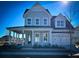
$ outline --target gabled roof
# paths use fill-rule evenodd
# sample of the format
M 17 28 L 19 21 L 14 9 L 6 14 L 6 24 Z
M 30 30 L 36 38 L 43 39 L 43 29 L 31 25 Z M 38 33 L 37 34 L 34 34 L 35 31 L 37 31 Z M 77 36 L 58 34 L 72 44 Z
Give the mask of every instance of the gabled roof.
M 60 13 L 58 16 L 52 16 L 51 21 L 51 27 L 53 27 L 55 29 L 74 29 L 74 28 L 70 22 L 69 22 L 67 18 Z M 64 28 L 55 28 L 55 18 L 59 16 L 64 16 L 62 17 L 66 18 L 66 27 Z
M 27 11 L 31 10 L 30 9 L 26 9 L 24 13 L 24 14 L 28 12 Z M 50 14 L 51 14 L 48 9 L 44 9 Z
M 23 16 L 31 11 L 43 11 L 49 15 L 51 15 L 52 16 L 48 10 L 49 9 L 46 9 L 39 4 L 40 3 L 35 3 L 35 5 L 30 9 L 26 9 L 26 11 L 25 11 Z

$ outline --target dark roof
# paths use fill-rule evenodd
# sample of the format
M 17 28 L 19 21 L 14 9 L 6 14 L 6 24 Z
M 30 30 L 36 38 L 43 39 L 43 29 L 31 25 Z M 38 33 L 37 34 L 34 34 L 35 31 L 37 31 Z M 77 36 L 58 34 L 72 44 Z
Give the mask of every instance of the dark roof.
M 25 14 L 29 9 L 26 9 L 24 13 Z
M 52 16 L 51 21 L 51 27 L 55 28 L 55 20 L 54 19 L 58 16 Z
M 2 37 L 1 36 L 0 40 L 3 40 L 8 41 L 10 36 L 11 39 L 11 37 L 12 36 L 6 35 Z
M 9 27 L 6 29 L 10 30 L 8 29 L 20 28 L 51 28 L 51 26 L 18 26 L 14 27 Z

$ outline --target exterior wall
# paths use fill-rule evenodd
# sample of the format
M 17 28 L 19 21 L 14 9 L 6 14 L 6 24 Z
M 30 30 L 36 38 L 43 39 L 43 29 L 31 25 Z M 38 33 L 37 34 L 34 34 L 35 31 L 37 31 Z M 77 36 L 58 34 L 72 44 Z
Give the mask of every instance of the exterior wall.
M 24 29 L 24 32 L 26 35 L 25 39 L 24 39 L 24 42 L 23 42 L 24 45 L 28 47 L 33 47 L 35 43 L 35 33 L 38 32 L 40 34 L 40 41 L 38 42 L 41 46 L 44 46 L 49 44 L 51 44 L 51 45 L 56 45 L 61 47 L 66 47 L 67 48 L 71 47 L 69 45 L 70 45 L 70 34 L 69 33 L 63 33 L 63 32 L 68 32 L 68 30 L 55 30 L 51 28 L 47 28 L 45 29 L 45 28 L 42 28 L 40 29 L 40 28 L 37 29 L 37 28 L 27 28 L 27 29 Z M 46 32 L 48 33 L 48 39 L 46 43 L 45 42 L 43 38 L 44 33 L 46 33 Z M 27 41 L 28 39 L 27 39 L 28 34 L 31 34 L 31 44 L 28 44 L 28 41 Z M 20 41 L 23 41 L 23 38 L 22 39 L 19 39 L 19 37 L 14 39 L 13 37 L 10 41 L 13 41 L 14 40 L 15 41 L 15 39 L 20 40 Z M 62 32 L 62 33 L 57 33 L 57 32 Z M 31 31 L 30 33 L 29 31 Z M 52 32 L 53 30 L 54 32 Z M 64 31 L 62 32 L 62 31 Z M 55 32 L 56 32 L 56 33 Z
M 50 26 L 51 21 L 50 20 L 51 18 L 44 12 L 30 12 L 30 13 L 25 19 L 25 26 L 46 26 Z M 30 25 L 27 23 L 27 19 L 29 19 L 29 17 L 32 21 L 31 20 L 31 25 Z M 39 25 L 36 24 L 36 19 L 39 19 Z M 47 25 L 44 24 L 44 19 L 47 19 Z M 30 16 L 30 14 L 31 14 L 31 15 Z
M 35 34 L 37 31 L 40 35 L 40 40 L 39 44 L 43 46 L 47 43 L 44 42 L 43 36 L 45 32 L 46 33 L 47 31 L 48 35 L 48 39 L 47 44 L 51 43 L 51 33 L 52 29 L 50 28 L 45 28 L 47 29 L 43 28 L 27 28 L 29 29 L 25 29 L 25 31 L 30 30 L 32 31 L 32 47 L 35 43 Z
M 34 40 L 33 44 L 37 43 L 35 41 L 35 34 L 38 33 L 39 33 L 39 38 L 40 36 L 38 44 L 42 46 L 48 45 L 50 42 L 49 43 L 50 36 L 49 35 L 49 31 L 34 31 Z M 48 33 L 48 38 L 46 42 L 44 40 L 44 33 Z
M 39 4 L 35 4 L 33 7 L 24 14 L 25 22 L 25 26 L 29 26 L 28 23 L 27 24 L 27 19 L 30 18 L 32 19 L 32 24 L 30 26 L 50 26 L 51 22 L 52 15 L 44 8 Z M 39 25 L 36 24 L 36 19 L 39 19 L 40 23 Z M 44 24 L 44 19 L 47 19 L 47 25 Z

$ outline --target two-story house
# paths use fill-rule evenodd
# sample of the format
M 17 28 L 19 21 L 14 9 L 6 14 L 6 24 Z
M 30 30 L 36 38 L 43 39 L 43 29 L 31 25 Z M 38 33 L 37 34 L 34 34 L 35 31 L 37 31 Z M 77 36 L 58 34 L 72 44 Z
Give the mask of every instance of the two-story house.
M 67 49 L 70 45 L 70 39 L 71 35 L 69 34 L 73 33 L 69 31 L 72 29 L 72 30 L 74 29 L 70 22 L 69 22 L 67 18 L 60 13 L 60 14 L 56 16 L 52 16 L 50 12 L 49 13 L 48 9 L 46 9 L 43 7 L 38 3 L 37 3 L 30 9 L 26 9 L 23 15 L 25 23 L 24 26 L 12 27 L 7 28 L 9 31 L 9 35 L 13 37 L 14 38 L 9 38 L 9 43 L 14 42 L 15 40 L 15 42 L 20 40 L 22 42 L 21 44 L 27 47 L 33 47 L 36 43 L 36 45 L 40 45 L 44 47 L 45 45 L 49 45 L 50 43 L 50 46 L 55 45 L 61 46 L 63 47 L 67 47 Z

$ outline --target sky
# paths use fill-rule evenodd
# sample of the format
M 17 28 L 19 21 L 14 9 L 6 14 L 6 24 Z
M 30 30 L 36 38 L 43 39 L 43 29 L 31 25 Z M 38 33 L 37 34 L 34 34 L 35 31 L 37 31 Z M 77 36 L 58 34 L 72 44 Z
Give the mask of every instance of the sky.
M 37 1 L 3 1 L 5 2 L 1 1 L 0 2 L 0 37 L 4 36 L 4 34 L 5 36 L 7 32 L 8 32 L 6 28 L 9 27 L 20 26 L 24 26 L 24 21 L 25 19 L 23 17 L 23 13 L 24 13 L 26 9 L 30 9 L 36 2 Z M 74 27 L 78 26 L 79 24 L 79 2 L 77 1 L 73 1 L 75 2 L 70 1 L 66 3 L 65 3 L 61 1 L 43 1 L 41 2 L 40 0 L 39 2 L 41 5 L 42 6 L 47 9 L 48 9 L 52 16 L 56 16 L 60 13 L 62 13 L 65 17 L 66 15 L 66 17 L 71 15 L 72 22 L 71 22 Z M 71 10 L 71 14 L 70 12 Z

